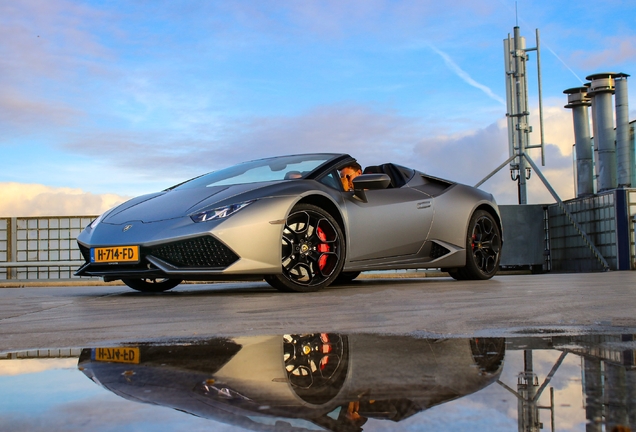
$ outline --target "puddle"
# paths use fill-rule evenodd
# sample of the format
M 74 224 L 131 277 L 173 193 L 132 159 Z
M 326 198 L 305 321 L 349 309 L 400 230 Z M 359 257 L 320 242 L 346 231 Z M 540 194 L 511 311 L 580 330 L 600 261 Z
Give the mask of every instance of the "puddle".
M 553 334 L 541 337 L 428 339 L 405 336 L 317 333 L 164 342 L 160 344 L 143 343 L 104 347 L 20 352 L 3 355 L 0 361 L 0 430 L 170 431 L 175 430 L 351 431 L 420 430 L 453 431 L 615 431 L 636 429 L 636 344 L 634 334 L 567 336 Z

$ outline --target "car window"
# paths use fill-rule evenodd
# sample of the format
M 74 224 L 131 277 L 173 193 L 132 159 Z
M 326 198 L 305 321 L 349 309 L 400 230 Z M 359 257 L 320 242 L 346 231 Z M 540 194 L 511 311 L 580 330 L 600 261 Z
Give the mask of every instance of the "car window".
M 320 179 L 320 182 L 325 185 L 336 190 L 342 191 L 342 184 L 340 180 L 340 178 L 337 172 L 336 171 L 332 171 L 327 175 Z

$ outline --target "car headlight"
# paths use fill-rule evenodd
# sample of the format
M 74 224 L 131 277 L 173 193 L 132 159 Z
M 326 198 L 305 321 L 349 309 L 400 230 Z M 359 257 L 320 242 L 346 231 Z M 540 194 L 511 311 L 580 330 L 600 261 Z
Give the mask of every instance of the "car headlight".
M 89 226 L 91 229 L 95 229 L 96 227 L 101 221 L 108 212 L 104 212 L 106 213 L 103 213 L 89 224 Z
M 255 201 L 248 201 L 245 202 L 234 204 L 205 211 L 190 215 L 191 219 L 196 223 L 209 221 L 228 217 L 233 214 L 249 205 Z
M 99 223 L 103 220 L 115 210 L 119 207 L 117 206 L 112 208 L 111 208 L 104 212 L 89 224 L 88 227 L 92 229 L 95 229 Z

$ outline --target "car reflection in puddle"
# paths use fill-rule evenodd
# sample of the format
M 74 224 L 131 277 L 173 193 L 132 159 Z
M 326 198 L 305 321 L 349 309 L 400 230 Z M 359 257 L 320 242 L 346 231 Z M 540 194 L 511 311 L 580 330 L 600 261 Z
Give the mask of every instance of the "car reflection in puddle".
M 475 392 L 496 381 L 501 371 L 505 352 L 505 339 L 456 339 L 436 340 L 389 336 L 319 333 L 227 339 L 211 339 L 195 345 L 114 347 L 82 350 L 78 367 L 90 378 L 112 392 L 128 399 L 171 407 L 202 417 L 220 420 L 251 429 L 264 422 L 275 425 L 297 424 L 291 419 L 302 420 L 329 430 L 358 430 L 370 419 L 385 419 L 398 422 L 431 407 Z
M 187 429 L 294 431 L 322 430 L 333 431 L 392 430 L 576 430 L 611 431 L 636 426 L 636 371 L 634 334 L 570 336 L 555 334 L 542 337 L 428 339 L 415 337 L 362 334 L 315 333 L 207 339 L 203 340 L 129 344 L 78 350 L 78 368 L 95 383 L 120 397 L 118 408 L 112 409 L 114 401 L 87 402 L 91 409 L 85 410 L 75 403 L 77 423 L 92 430 L 111 430 L 114 426 L 132 422 L 130 408 L 153 405 L 151 419 L 135 423 L 135 430 L 156 430 L 160 418 L 164 430 Z M 3 410 L 12 410 L 10 404 L 0 409 L 0 427 L 27 425 L 14 415 L 9 421 Z M 39 376 L 34 394 L 47 387 L 47 381 Z M 99 417 L 100 409 L 107 413 L 102 420 L 81 419 L 81 415 Z M 1 375 L 4 361 L 0 361 L 0 390 L 9 394 Z M 55 416 L 50 411 L 41 415 L 54 426 Z M 7 357 L 28 357 L 28 353 L 15 353 Z M 193 418 L 208 425 L 188 424 Z M 55 412 L 70 412 L 70 405 Z

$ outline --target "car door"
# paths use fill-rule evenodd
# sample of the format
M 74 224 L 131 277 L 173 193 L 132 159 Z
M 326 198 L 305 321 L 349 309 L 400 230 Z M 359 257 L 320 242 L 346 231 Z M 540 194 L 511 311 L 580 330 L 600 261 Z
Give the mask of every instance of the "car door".
M 415 189 L 405 187 L 376 190 L 366 190 L 367 203 L 348 193 L 345 198 L 346 216 L 348 220 L 348 262 L 355 262 L 393 257 L 406 257 L 415 254 L 419 251 L 426 240 L 433 220 L 434 201 L 433 197 Z

